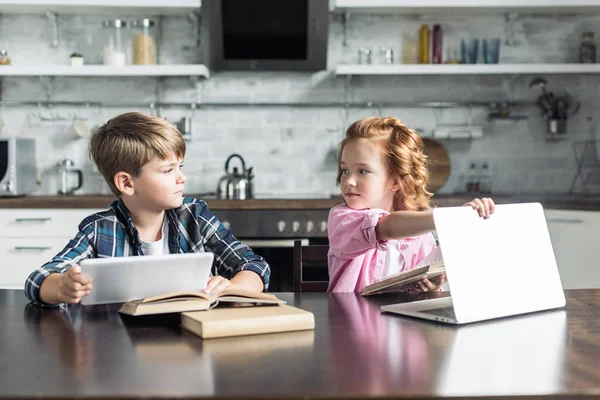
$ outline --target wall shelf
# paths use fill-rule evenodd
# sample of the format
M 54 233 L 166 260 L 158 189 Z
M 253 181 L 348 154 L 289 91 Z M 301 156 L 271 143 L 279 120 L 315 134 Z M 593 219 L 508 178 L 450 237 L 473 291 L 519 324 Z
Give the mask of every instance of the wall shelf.
M 600 64 L 582 64 L 572 63 L 570 64 L 435 64 L 406 64 L 384 65 L 338 65 L 335 70 L 335 74 L 339 76 L 342 75 L 454 75 L 527 74 L 593 74 L 600 73 Z
M 416 13 L 420 14 L 424 13 L 453 11 L 462 13 L 467 12 L 484 12 L 488 13 L 513 11 L 543 13 L 565 12 L 570 13 L 584 13 L 600 10 L 600 0 L 489 0 L 485 1 L 477 0 L 335 0 L 334 11 L 365 12 L 379 12 Z
M 210 73 L 207 67 L 201 64 L 193 65 L 150 65 L 146 66 L 136 65 L 132 65 L 121 67 L 114 67 L 103 65 L 85 65 L 80 67 L 67 65 L 33 66 L 9 65 L 11 66 L 0 66 L 0 76 L 54 76 L 77 77 L 91 77 L 95 76 L 100 77 L 136 77 L 163 77 L 186 76 L 209 78 Z
M 67 14 L 114 14 L 116 11 L 130 15 L 166 15 L 179 14 L 192 11 L 199 11 L 201 6 L 201 0 L 129 0 L 125 1 L 121 0 L 0 0 L 0 13 L 5 14 L 9 13 L 42 14 L 48 11 Z

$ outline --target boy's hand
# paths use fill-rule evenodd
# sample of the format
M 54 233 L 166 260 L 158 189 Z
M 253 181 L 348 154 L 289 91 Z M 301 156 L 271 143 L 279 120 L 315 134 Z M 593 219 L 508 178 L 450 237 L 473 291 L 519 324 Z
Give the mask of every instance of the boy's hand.
M 412 286 L 412 288 L 417 291 L 423 292 L 440 291 L 443 284 L 446 283 L 447 279 L 445 274 L 442 274 L 433 278 L 430 280 L 426 278 L 416 282 Z
M 221 291 L 228 287 L 232 285 L 231 281 L 221 276 L 212 276 L 209 280 L 205 289 L 204 292 L 208 293 Z
M 480 199 L 476 198 L 469 202 L 464 204 L 464 206 L 470 206 L 474 209 L 478 211 L 479 216 L 485 218 L 485 219 L 489 218 L 491 214 L 493 214 L 495 207 L 494 201 L 490 198 L 484 198 Z
M 89 294 L 92 288 L 92 281 L 90 277 L 82 274 L 80 266 L 73 266 L 60 276 L 61 277 L 58 283 L 58 288 L 57 297 L 59 301 L 70 304 L 76 304 L 80 302 L 83 297 Z

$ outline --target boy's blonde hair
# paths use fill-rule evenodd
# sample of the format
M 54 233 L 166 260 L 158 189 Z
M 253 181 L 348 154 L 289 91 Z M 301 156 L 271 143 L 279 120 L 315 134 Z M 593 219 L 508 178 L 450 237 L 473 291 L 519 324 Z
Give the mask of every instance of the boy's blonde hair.
M 336 182 L 339 186 L 342 174 L 341 159 L 343 148 L 349 143 L 361 139 L 367 139 L 380 147 L 384 164 L 387 168 L 388 174 L 400 188 L 396 193 L 393 206 L 395 211 L 422 211 L 432 207 L 430 199 L 433 194 L 427 190 L 429 179 L 429 172 L 427 168 L 427 156 L 423 153 L 424 147 L 423 142 L 415 131 L 409 128 L 399 119 L 392 117 L 367 117 L 353 123 L 346 131 L 346 137 L 340 142 L 338 157 L 338 173 Z
M 89 154 L 91 158 L 114 194 L 120 198 L 120 192 L 114 184 L 114 176 L 119 172 L 125 172 L 137 177 L 142 167 L 156 157 L 166 159 L 174 155 L 179 158 L 184 158 L 186 150 L 186 146 L 181 134 L 174 125 L 161 118 L 138 112 L 129 112 L 117 116 L 111 119 L 105 124 L 96 130 L 91 138 Z

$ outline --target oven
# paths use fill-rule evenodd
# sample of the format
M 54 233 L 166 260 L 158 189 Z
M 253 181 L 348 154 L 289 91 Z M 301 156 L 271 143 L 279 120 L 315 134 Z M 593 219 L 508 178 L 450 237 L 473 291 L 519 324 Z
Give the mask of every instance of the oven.
M 262 256 L 269 264 L 271 268 L 271 279 L 269 291 L 278 292 L 293 292 L 293 261 L 294 241 L 299 239 L 303 241 L 303 245 L 314 244 L 328 244 L 327 233 L 327 227 L 328 209 L 269 210 L 257 209 L 231 210 L 216 210 L 211 210 L 219 220 L 242 242 L 252 248 L 255 254 Z M 314 271 L 310 279 L 319 280 L 327 280 L 327 269 Z

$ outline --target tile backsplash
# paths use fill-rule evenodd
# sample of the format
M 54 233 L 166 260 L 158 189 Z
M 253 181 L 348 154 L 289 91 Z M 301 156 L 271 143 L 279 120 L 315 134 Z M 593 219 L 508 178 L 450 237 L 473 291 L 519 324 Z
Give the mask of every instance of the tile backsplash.
M 470 124 L 483 126 L 483 138 L 478 140 L 443 140 L 451 160 L 451 176 L 439 193 L 463 192 L 470 164 L 488 164 L 493 193 L 566 194 L 577 171 L 573 141 L 597 139 L 600 75 L 568 75 L 544 75 L 550 90 L 561 95 L 565 90 L 582 103 L 580 112 L 569 121 L 564 141 L 546 142 L 546 123 L 537 107 L 526 107 L 519 111 L 529 118 L 516 121 L 489 120 L 484 107 L 436 110 L 428 108 L 369 107 L 345 109 L 338 107 L 276 107 L 220 106 L 200 108 L 196 110 L 142 108 L 137 111 L 151 112 L 174 122 L 183 117 L 192 117 L 192 138 L 188 145 L 185 168 L 188 178 L 187 193 L 214 192 L 228 155 L 239 152 L 254 169 L 256 194 L 276 196 L 327 196 L 337 192 L 335 149 L 347 126 L 356 119 L 371 115 L 390 115 L 398 117 L 428 137 L 438 124 Z M 243 103 L 266 102 L 352 102 L 461 101 L 535 100 L 541 90 L 528 87 L 533 75 L 388 76 L 336 77 L 332 71 L 340 63 L 356 63 L 358 48 L 393 48 L 396 60 L 406 56 L 408 43 L 415 39 L 420 23 L 440 23 L 444 30 L 445 56 L 453 53 L 462 37 L 501 37 L 500 63 L 564 63 L 577 61 L 581 32 L 600 26 L 600 15 L 572 16 L 514 15 L 507 24 L 504 15 L 457 16 L 453 15 L 351 15 L 344 29 L 341 16 L 331 14 L 327 71 L 312 73 L 264 72 L 217 72 L 208 80 L 193 81 L 187 78 L 50 78 L 14 77 L 2 79 L 2 100 L 43 100 L 120 101 L 224 102 Z M 133 109 L 109 107 L 66 107 L 42 108 L 5 105 L 0 108 L 1 136 L 36 137 L 40 185 L 37 194 L 56 194 L 59 183 L 55 165 L 61 158 L 71 158 L 85 173 L 84 187 L 76 193 L 109 193 L 107 188 L 88 159 L 88 138 L 78 139 L 68 132 L 73 117 L 82 118 L 93 129 L 115 115 Z M 72 51 L 82 52 L 88 64 L 102 62 L 102 48 L 106 40 L 100 24 L 106 16 L 59 16 L 59 48 L 52 48 L 50 27 L 43 15 L 2 15 L 0 19 L 0 47 L 7 49 L 14 65 L 66 64 Z M 160 64 L 202 63 L 202 50 L 196 47 L 195 26 L 186 16 L 163 18 L 162 38 L 158 49 Z M 600 185 L 590 185 L 590 190 L 597 195 Z M 593 162 L 598 160 L 596 152 L 589 152 Z

